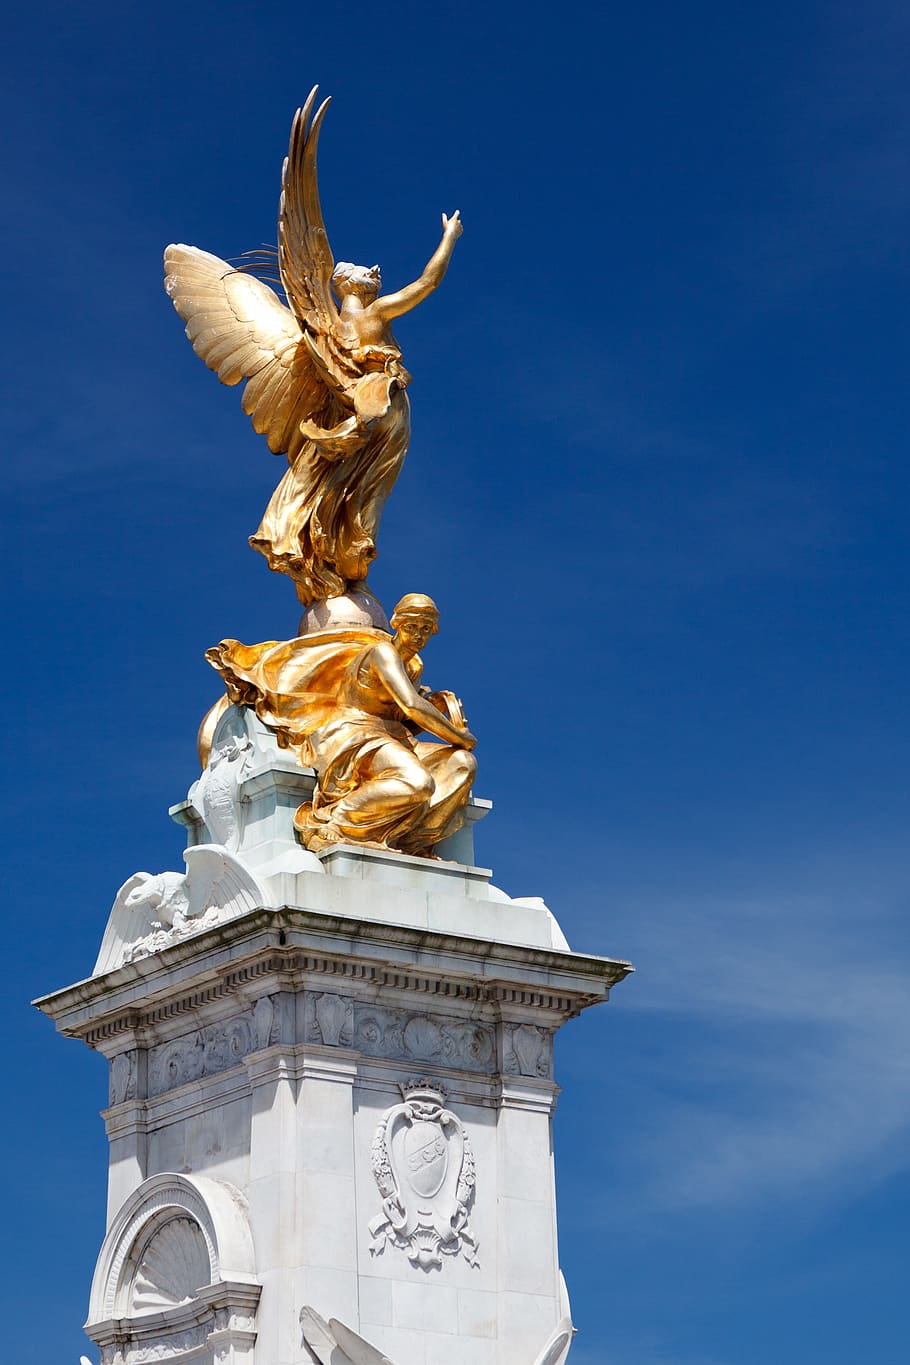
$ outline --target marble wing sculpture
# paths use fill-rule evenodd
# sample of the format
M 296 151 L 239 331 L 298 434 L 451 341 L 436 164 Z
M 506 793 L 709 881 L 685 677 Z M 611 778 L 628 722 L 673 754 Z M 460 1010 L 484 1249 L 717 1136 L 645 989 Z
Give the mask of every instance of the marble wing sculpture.
M 212 844 L 186 848 L 183 854 L 187 869 L 184 887 L 187 900 L 186 919 L 196 919 L 211 908 L 225 908 L 236 903 L 250 909 L 266 903 L 266 893 L 241 859 L 224 847 Z
M 326 1321 L 310 1307 L 306 1306 L 301 1310 L 300 1321 L 304 1339 L 322 1365 L 393 1365 L 386 1356 L 336 1319 Z M 564 1317 L 557 1326 L 540 1355 L 536 1359 L 533 1365 L 563 1365 L 575 1332 L 569 1317 Z
M 125 961 L 158 949 L 212 922 L 251 910 L 267 903 L 267 892 L 238 856 L 222 846 L 211 844 L 189 847 L 184 852 L 185 874 L 169 871 L 157 874 L 138 872 L 125 882 L 115 898 L 93 975 L 118 967 Z
M 309 1306 L 301 1311 L 300 1320 L 304 1338 L 322 1365 L 393 1365 L 387 1357 L 337 1320 L 332 1319 L 327 1322 Z
M 334 262 L 322 217 L 317 180 L 317 146 L 328 99 L 314 113 L 316 86 L 293 121 L 279 207 L 277 264 L 287 306 L 263 280 L 205 251 L 178 243 L 165 251 L 165 286 L 197 354 L 226 386 L 246 381 L 242 406 L 274 454 L 286 453 L 290 467 L 276 490 L 250 543 L 267 558 L 270 568 L 291 576 L 304 605 L 338 596 L 365 579 L 373 557 L 382 507 L 404 461 L 410 434 L 410 409 L 404 389 L 410 381 L 388 321 L 415 307 L 441 280 L 462 227 L 458 214 L 443 218 L 443 240 L 418 282 L 380 299 L 380 269 Z

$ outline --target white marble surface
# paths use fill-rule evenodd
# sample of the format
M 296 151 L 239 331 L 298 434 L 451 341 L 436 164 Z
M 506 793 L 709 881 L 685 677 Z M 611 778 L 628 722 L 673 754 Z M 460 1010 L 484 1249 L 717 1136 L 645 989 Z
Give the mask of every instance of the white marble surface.
M 102 1350 L 102 1365 L 135 1365 L 189 1351 L 195 1365 L 314 1365 L 299 1319 L 304 1307 L 357 1332 L 398 1365 L 561 1365 L 567 1350 L 567 1302 L 559 1270 L 551 1122 L 558 1090 L 553 1073 L 553 1035 L 573 1014 L 604 999 L 628 965 L 571 953 L 548 907 L 535 897 L 513 900 L 493 886 L 487 868 L 338 846 L 317 858 L 296 844 L 291 821 L 312 777 L 289 764 L 254 718 L 228 713 L 212 770 L 174 814 L 188 828 L 187 872 L 131 881 L 117 898 L 93 977 L 37 1002 L 63 1030 L 102 1052 L 110 1061 L 108 1232 L 96 1269 L 89 1331 Z
M 568 945 L 553 915 L 539 897 L 512 898 L 492 883 L 492 870 L 474 865 L 473 826 L 491 810 L 491 802 L 472 798 L 465 813 L 465 828 L 441 846 L 438 860 L 339 844 L 317 856 L 300 845 L 292 825 L 296 809 L 311 796 L 316 778 L 279 749 L 275 737 L 248 708 L 230 707 L 216 729 L 209 766 L 170 815 L 187 830 L 186 872 L 136 873 L 126 880 L 114 900 L 94 971 L 99 976 L 135 956 L 146 955 L 256 907 L 302 906 L 323 912 L 536 946 L 566 949 Z

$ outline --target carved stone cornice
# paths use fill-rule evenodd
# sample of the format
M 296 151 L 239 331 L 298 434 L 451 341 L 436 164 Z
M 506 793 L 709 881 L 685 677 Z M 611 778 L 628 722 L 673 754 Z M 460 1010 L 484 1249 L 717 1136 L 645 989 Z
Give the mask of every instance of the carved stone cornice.
M 392 1004 L 408 997 L 486 1007 L 490 1016 L 514 1020 L 531 1015 L 553 1030 L 585 1008 L 607 999 L 611 987 L 632 971 L 628 963 L 605 958 L 509 944 L 430 930 L 351 919 L 287 906 L 279 910 L 257 910 L 180 942 L 156 954 L 37 1000 L 35 1005 L 55 1021 L 59 1030 L 111 1055 L 139 1042 L 153 1043 L 183 1015 L 198 1019 L 213 1009 L 220 1014 L 231 995 L 248 1000 L 266 992 L 335 985 L 373 992 Z

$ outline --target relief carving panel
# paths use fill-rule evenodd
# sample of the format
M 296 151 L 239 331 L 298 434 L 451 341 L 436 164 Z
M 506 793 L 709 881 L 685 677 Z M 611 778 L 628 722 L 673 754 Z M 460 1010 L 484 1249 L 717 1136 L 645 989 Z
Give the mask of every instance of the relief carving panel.
M 504 1026 L 503 1045 L 503 1069 L 506 1074 L 549 1079 L 552 1075 L 552 1037 L 548 1030 L 526 1024 L 514 1025 Z
M 232 1019 L 208 1026 L 191 1034 L 154 1047 L 149 1052 L 148 1092 L 151 1097 L 206 1076 L 217 1074 L 240 1063 L 255 1048 L 259 1036 L 253 1010 Z
M 138 1344 L 127 1350 L 126 1359 L 129 1365 L 144 1365 L 148 1362 L 165 1360 L 182 1355 L 185 1352 L 204 1345 L 209 1335 L 208 1326 L 200 1326 L 179 1331 L 145 1344 Z M 118 1358 L 116 1354 L 111 1358 L 116 1362 Z
M 403 1102 L 386 1111 L 376 1131 L 371 1148 L 371 1166 L 382 1201 L 382 1213 L 370 1221 L 371 1255 L 381 1255 L 388 1243 L 405 1252 L 411 1263 L 424 1269 L 443 1266 L 442 1257 L 463 1254 L 470 1266 L 478 1266 L 477 1243 L 470 1226 L 469 1213 L 475 1194 L 475 1162 L 468 1134 L 455 1114 L 444 1107 L 444 1092 L 425 1080 L 403 1086 Z
M 356 1049 L 367 1056 L 406 1062 L 434 1063 L 452 1068 L 490 1073 L 494 1071 L 496 1058 L 495 1035 L 491 1026 L 458 1018 L 431 1015 L 323 994 L 308 997 L 306 1005 L 306 1041 Z
M 137 1080 L 138 1058 L 134 1050 L 118 1054 L 112 1059 L 110 1069 L 109 1104 L 114 1105 L 137 1099 Z

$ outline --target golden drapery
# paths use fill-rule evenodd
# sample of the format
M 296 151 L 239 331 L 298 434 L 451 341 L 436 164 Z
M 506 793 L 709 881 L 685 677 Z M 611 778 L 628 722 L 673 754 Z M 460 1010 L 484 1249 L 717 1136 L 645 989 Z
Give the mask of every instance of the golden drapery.
M 460 828 L 476 765 L 473 755 L 458 746 L 418 740 L 389 695 L 365 692 L 358 680 L 363 660 L 378 643 L 390 641 L 386 633 L 368 628 L 316 632 L 287 642 L 267 642 L 250 647 L 228 639 L 207 652 L 208 659 L 224 679 L 232 702 L 254 707 L 259 718 L 277 733 L 280 745 L 294 749 L 303 765 L 315 767 L 319 781 L 313 801 L 300 807 L 294 821 L 304 843 L 314 850 L 345 841 L 427 855 L 433 846 Z
M 304 604 L 343 594 L 351 584 L 365 579 L 376 554 L 376 540 L 383 507 L 404 462 L 410 437 L 410 405 L 405 390 L 395 387 L 384 412 L 364 423 L 353 438 L 341 438 L 342 453 L 335 457 L 329 441 L 307 441 L 289 461 L 289 469 L 272 496 L 259 527 L 249 543 L 266 557 L 271 569 L 293 578 L 299 598 Z
M 316 86 L 293 119 L 279 202 L 277 259 L 255 252 L 241 269 L 194 246 L 174 242 L 165 250 L 165 286 L 197 354 L 225 385 L 244 384 L 242 407 L 274 454 L 287 453 L 289 467 L 250 542 L 275 570 L 291 577 L 304 606 L 343 595 L 364 582 L 376 553 L 376 540 L 384 504 L 405 459 L 410 435 L 409 377 L 390 324 L 414 309 L 440 285 L 463 227 L 458 212 L 442 215 L 442 239 L 416 281 L 383 295 L 380 267 L 335 261 L 325 228 L 318 189 L 317 146 L 329 100 L 317 106 Z M 266 264 L 277 267 L 284 300 L 256 272 Z

